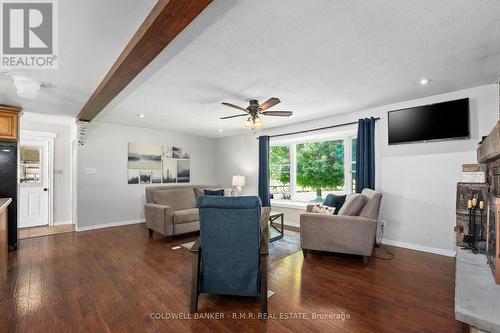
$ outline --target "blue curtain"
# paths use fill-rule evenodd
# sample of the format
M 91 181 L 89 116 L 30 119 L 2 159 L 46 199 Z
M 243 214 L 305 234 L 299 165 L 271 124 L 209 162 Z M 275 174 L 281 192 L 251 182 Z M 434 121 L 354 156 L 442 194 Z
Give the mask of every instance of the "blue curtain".
M 270 177 L 269 164 L 269 136 L 259 136 L 259 167 L 258 190 L 259 196 L 262 202 L 262 206 L 270 206 L 269 181 Z
M 366 188 L 375 189 L 375 146 L 374 141 L 375 125 L 376 119 L 372 117 L 371 118 L 359 119 L 358 126 L 356 161 L 356 192 L 359 193 Z

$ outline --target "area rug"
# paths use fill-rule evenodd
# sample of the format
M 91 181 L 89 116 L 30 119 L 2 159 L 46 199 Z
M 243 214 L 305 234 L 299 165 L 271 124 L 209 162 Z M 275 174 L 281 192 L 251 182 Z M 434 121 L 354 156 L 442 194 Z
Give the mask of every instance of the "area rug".
M 273 262 L 284 258 L 295 253 L 300 250 L 300 234 L 297 232 L 289 231 L 285 231 L 285 235 L 282 239 L 269 243 L 269 261 Z
M 286 231 L 285 235 L 282 239 L 269 243 L 269 261 L 272 262 L 282 259 L 300 250 L 300 236 L 298 232 Z M 187 243 L 181 244 L 182 248 L 190 249 L 195 242 L 193 241 Z

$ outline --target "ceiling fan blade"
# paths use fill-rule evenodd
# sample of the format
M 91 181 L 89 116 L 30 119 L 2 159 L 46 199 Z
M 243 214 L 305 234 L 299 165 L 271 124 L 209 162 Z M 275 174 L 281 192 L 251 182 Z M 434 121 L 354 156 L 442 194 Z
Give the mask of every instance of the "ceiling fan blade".
M 259 107 L 261 110 L 265 110 L 279 103 L 281 103 L 280 102 L 279 98 L 271 97 L 273 98 L 268 99 L 266 102 L 262 103 Z
M 237 117 L 248 116 L 248 114 L 241 114 L 239 115 L 235 115 L 223 117 L 219 118 L 221 119 L 228 119 Z
M 241 110 L 248 113 L 248 110 L 244 108 L 230 103 L 224 102 L 222 102 L 223 105 L 234 108 Z
M 287 117 L 292 115 L 294 113 L 291 111 L 265 111 L 261 112 L 262 115 L 271 116 L 280 116 Z

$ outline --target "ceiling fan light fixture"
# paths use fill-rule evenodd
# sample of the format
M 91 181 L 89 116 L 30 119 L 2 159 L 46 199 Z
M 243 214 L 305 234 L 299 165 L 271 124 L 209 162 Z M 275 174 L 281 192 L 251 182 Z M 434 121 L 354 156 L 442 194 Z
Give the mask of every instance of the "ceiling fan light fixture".
M 247 121 L 246 119 L 243 125 L 244 128 L 248 128 L 248 129 L 252 128 L 252 124 L 253 125 L 250 117 L 249 119 L 248 117 Z
M 254 120 L 254 125 L 255 129 L 262 129 L 263 127 L 263 123 L 261 118 L 260 117 L 256 117 Z

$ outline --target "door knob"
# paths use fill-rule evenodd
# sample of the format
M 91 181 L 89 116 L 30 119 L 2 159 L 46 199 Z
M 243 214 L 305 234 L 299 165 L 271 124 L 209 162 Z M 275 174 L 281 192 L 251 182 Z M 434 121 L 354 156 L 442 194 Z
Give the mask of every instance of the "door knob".
M 48 191 L 48 189 L 46 188 L 44 188 L 43 191 Z

